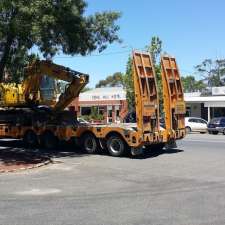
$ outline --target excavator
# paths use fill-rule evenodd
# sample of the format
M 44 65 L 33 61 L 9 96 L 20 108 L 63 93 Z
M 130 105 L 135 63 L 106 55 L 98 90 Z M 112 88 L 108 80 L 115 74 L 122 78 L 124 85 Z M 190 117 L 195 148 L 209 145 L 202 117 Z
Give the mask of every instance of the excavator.
M 88 83 L 88 75 L 60 66 L 48 61 L 35 61 L 25 69 L 26 73 L 26 78 L 21 85 L 0 84 L 2 110 L 0 110 L 0 137 L 21 138 L 27 146 L 33 146 L 42 145 L 46 148 L 53 149 L 57 146 L 59 141 L 70 141 L 75 144 L 81 146 L 84 151 L 90 154 L 96 153 L 101 149 L 106 149 L 111 156 L 118 157 L 130 153 L 133 155 L 141 154 L 143 149 L 152 151 L 161 149 L 166 145 L 184 137 L 185 135 L 184 117 L 185 113 L 185 105 L 182 86 L 178 67 L 175 58 L 167 55 L 161 57 L 164 115 L 165 113 L 165 128 L 161 130 L 159 120 L 159 98 L 154 65 L 150 54 L 145 52 L 134 51 L 132 55 L 133 59 L 132 73 L 134 85 L 136 114 L 137 122 L 134 124 L 128 124 L 124 123 L 118 124 L 80 124 L 76 119 L 76 113 L 64 110 L 74 98 L 78 96 L 83 87 Z M 56 89 L 53 83 L 47 78 L 59 79 L 68 82 L 68 85 L 57 100 Z M 50 106 L 50 110 L 38 107 L 43 104 Z
M 80 92 L 83 88 L 88 82 L 89 76 L 80 72 L 72 70 L 68 68 L 55 64 L 50 61 L 46 60 L 36 60 L 25 68 L 25 79 L 22 84 L 8 84 L 0 83 L 0 107 L 31 107 L 37 105 L 46 105 L 52 107 L 54 111 L 60 111 L 66 108 L 71 101 L 78 96 Z M 54 81 L 56 79 L 64 81 L 68 83 L 65 88 L 65 90 L 58 98 L 57 93 L 58 93 L 56 85 Z

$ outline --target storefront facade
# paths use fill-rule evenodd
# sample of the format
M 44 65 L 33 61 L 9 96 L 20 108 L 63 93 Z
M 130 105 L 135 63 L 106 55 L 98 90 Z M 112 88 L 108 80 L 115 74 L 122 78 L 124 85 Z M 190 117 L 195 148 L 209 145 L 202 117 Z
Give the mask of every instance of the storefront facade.
M 200 117 L 208 121 L 210 121 L 212 118 L 217 117 L 225 116 L 225 95 L 207 96 L 201 96 L 201 93 L 187 93 L 185 94 L 186 110 L 186 116 L 199 117 Z
M 102 115 L 103 117 L 103 121 L 107 123 L 118 122 L 116 123 L 122 122 L 128 111 L 128 107 L 126 99 L 126 94 L 125 90 L 121 87 L 110 87 L 106 88 L 97 88 L 80 94 L 79 98 L 73 101 L 72 105 L 70 106 L 74 106 L 78 116 L 85 116 L 90 115 L 94 107 L 96 111 L 97 109 L 98 114 Z
M 74 107 L 77 112 L 77 116 L 83 116 L 90 115 L 93 108 L 94 107 L 98 114 L 102 115 L 104 123 L 118 122 L 122 122 L 124 118 L 128 112 L 128 106 L 126 98 L 126 91 L 121 87 L 108 87 L 106 88 L 96 88 L 80 94 L 79 98 L 74 100 L 70 106 Z M 211 96 L 201 96 L 201 92 L 191 93 L 185 93 L 184 97 L 186 104 L 186 116 L 193 117 L 199 117 L 204 119 L 210 121 L 211 118 L 216 117 L 225 116 L 225 86 L 224 88 L 214 89 Z

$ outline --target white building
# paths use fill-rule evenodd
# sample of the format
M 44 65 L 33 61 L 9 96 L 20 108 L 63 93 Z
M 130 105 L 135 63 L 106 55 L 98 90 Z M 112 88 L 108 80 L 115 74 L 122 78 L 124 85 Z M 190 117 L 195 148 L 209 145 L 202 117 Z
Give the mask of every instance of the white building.
M 106 122 L 115 122 L 119 118 L 124 118 L 128 111 L 128 107 L 126 99 L 126 94 L 125 90 L 121 87 L 114 87 L 108 88 L 96 88 L 80 94 L 79 99 L 76 99 L 71 105 L 75 106 L 78 115 L 89 115 L 93 106 L 97 107 L 99 113 L 103 115 Z M 200 92 L 189 93 L 185 93 L 184 97 L 186 104 L 186 116 L 200 117 L 204 119 L 209 121 L 213 117 L 225 116 L 225 87 L 213 87 L 212 90 L 212 96 L 201 96 Z
M 186 93 L 185 92 L 184 97 L 186 104 L 187 112 L 187 116 L 191 116 L 200 117 L 205 119 L 209 121 L 210 119 L 214 117 L 225 116 L 225 87 L 216 87 L 212 88 L 212 96 L 201 96 L 201 92 L 191 93 Z
M 75 100 L 71 105 L 75 106 L 76 109 L 79 117 L 80 116 L 90 115 L 93 107 L 97 108 L 98 114 L 101 114 L 104 118 L 105 122 L 117 122 L 121 120 L 121 122 L 128 112 L 128 105 L 126 99 L 126 91 L 121 87 L 108 87 L 104 88 L 96 88 L 85 92 L 80 94 L 78 99 Z

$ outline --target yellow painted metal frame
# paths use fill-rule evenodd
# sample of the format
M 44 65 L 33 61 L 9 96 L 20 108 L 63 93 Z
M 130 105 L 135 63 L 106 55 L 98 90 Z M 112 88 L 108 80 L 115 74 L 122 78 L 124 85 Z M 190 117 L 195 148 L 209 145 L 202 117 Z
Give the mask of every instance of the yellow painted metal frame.
M 163 94 L 164 108 L 165 116 L 166 130 L 170 138 L 178 139 L 184 137 L 185 133 L 185 127 L 184 120 L 186 109 L 183 92 L 183 90 L 180 73 L 175 58 L 167 55 L 163 55 L 162 57 L 161 55 L 161 71 L 163 90 Z

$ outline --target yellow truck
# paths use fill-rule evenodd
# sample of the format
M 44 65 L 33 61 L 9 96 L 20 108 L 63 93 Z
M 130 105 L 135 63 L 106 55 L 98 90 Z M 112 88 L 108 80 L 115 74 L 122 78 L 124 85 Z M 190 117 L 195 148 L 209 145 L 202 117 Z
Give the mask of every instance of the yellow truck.
M 86 152 L 92 154 L 97 152 L 102 148 L 107 149 L 108 153 L 113 156 L 122 156 L 127 153 L 140 154 L 144 148 L 148 150 L 162 149 L 165 145 L 185 136 L 185 127 L 184 123 L 185 107 L 183 92 L 179 71 L 176 62 L 175 58 L 168 56 L 161 56 L 163 96 L 165 120 L 165 128 L 160 128 L 159 117 L 159 98 L 155 72 L 153 63 L 149 53 L 133 51 L 133 77 L 134 85 L 136 114 L 137 122 L 133 123 L 112 124 L 96 125 L 79 123 L 76 117 L 76 113 L 65 109 L 74 98 L 77 97 L 82 89 L 88 81 L 88 75 L 57 65 L 47 61 L 39 61 L 32 64 L 26 69 L 28 76 L 21 87 L 18 95 L 13 104 L 8 104 L 6 98 L 1 94 L 3 107 L 0 111 L 0 137 L 22 138 L 27 146 L 35 146 L 40 144 L 47 148 L 55 148 L 59 141 L 71 141 L 82 147 Z M 53 99 L 50 102 L 51 108 L 41 107 L 39 104 L 45 102 L 41 93 L 40 84 L 44 74 L 51 77 L 69 82 L 68 86 L 65 91 L 60 95 L 59 100 Z

